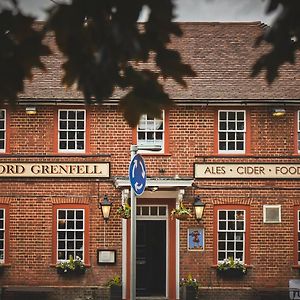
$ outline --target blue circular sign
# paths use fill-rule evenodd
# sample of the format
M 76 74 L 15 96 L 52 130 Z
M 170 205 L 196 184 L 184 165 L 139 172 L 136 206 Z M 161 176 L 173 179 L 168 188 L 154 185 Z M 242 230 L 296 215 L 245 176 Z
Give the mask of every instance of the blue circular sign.
M 132 159 L 129 166 L 129 178 L 131 186 L 133 189 L 136 195 L 138 196 L 142 195 L 145 189 L 146 185 L 146 169 L 144 161 L 141 155 L 137 154 L 132 158 Z

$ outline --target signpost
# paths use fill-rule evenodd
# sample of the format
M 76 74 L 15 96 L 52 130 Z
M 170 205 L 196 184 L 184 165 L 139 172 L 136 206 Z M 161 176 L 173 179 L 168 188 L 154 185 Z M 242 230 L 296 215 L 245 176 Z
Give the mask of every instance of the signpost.
M 131 161 L 129 167 L 129 178 L 131 186 L 131 243 L 130 277 L 130 300 L 136 300 L 136 196 L 141 196 L 145 190 L 146 184 L 146 169 L 144 161 L 142 157 L 138 154 L 136 154 L 138 149 L 138 145 L 131 145 Z
M 135 155 L 134 155 L 131 161 L 129 168 L 129 178 L 131 186 L 137 196 L 138 196 L 142 195 L 145 189 L 146 185 L 146 169 L 144 161 L 141 155 L 137 154 Z

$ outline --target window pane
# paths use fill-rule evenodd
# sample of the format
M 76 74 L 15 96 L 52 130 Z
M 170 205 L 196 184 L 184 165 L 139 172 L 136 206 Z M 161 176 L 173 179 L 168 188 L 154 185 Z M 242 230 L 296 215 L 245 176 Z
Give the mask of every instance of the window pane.
M 235 112 L 228 112 L 228 120 L 235 120 Z
M 226 112 L 220 112 L 219 114 L 220 120 L 226 120 Z
M 242 142 L 237 142 L 237 150 L 244 150 L 244 143 Z
M 84 111 L 78 111 L 77 114 L 77 119 L 80 120 L 84 120 Z
M 227 125 L 226 122 L 220 122 L 220 130 L 226 130 L 227 129 Z
M 226 220 L 226 211 L 219 211 L 219 220 Z
M 226 246 L 225 242 L 219 242 L 219 250 L 225 250 L 225 244 Z
M 219 149 L 222 150 L 226 150 L 226 142 L 219 142 Z
M 231 220 L 235 220 L 235 211 L 228 211 L 228 219 Z
M 228 122 L 228 130 L 235 130 L 236 129 L 235 126 L 235 122 Z
M 84 122 L 82 121 L 78 121 L 77 124 L 77 129 L 84 129 Z
M 65 121 L 61 121 L 59 122 L 60 126 L 60 129 L 67 129 L 67 122 Z
M 79 150 L 83 150 L 84 148 L 84 142 L 82 141 L 77 141 L 77 149 Z
M 235 142 L 228 142 L 228 150 L 235 150 Z
M 75 111 L 68 111 L 68 119 L 75 119 Z
M 66 139 L 67 137 L 67 132 L 65 131 L 60 131 L 59 134 L 60 139 Z
M 159 209 L 159 215 L 166 215 L 166 207 L 162 206 L 160 206 Z
M 244 120 L 244 112 L 237 112 L 237 120 Z
M 60 111 L 59 118 L 62 119 L 67 119 L 67 111 Z
M 68 149 L 75 149 L 75 141 L 69 141 L 68 144 Z
M 82 131 L 78 131 L 77 134 L 77 139 L 84 139 L 84 132 Z
M 62 149 L 66 149 L 67 143 L 64 141 L 60 141 L 59 146 L 60 144 L 59 148 Z
M 222 221 L 220 221 L 219 224 L 219 229 L 221 230 L 225 230 L 226 228 L 226 222 Z
M 67 213 L 67 219 L 74 219 L 74 211 L 72 210 L 68 210 Z
M 150 214 L 153 216 L 157 215 L 157 208 L 155 205 L 154 207 L 150 207 Z

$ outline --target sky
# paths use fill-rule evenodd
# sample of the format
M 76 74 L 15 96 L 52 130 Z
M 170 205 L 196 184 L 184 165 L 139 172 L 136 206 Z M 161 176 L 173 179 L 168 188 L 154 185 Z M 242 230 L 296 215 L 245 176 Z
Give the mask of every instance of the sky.
M 176 8 L 175 14 L 178 17 L 174 20 L 184 22 L 184 21 L 221 22 L 237 22 L 242 21 L 246 22 L 255 21 L 260 21 L 270 25 L 273 19 L 276 14 L 266 16 L 265 11 L 268 0 L 175 0 Z M 25 12 L 29 13 L 35 16 L 40 20 L 45 19 L 46 15 L 44 11 L 45 9 L 54 4 L 49 0 L 19 0 L 19 3 Z M 60 2 L 64 0 L 54 0 Z

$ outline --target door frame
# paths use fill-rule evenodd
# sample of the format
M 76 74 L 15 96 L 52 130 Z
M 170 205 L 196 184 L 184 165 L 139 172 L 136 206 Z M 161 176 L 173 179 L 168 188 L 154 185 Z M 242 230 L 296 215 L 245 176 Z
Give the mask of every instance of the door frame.
M 180 239 L 179 235 L 180 231 L 180 223 L 177 219 L 173 220 L 168 216 L 167 226 L 168 224 L 168 242 L 169 246 L 168 252 L 168 268 L 167 272 L 168 276 L 168 289 L 167 291 L 169 300 L 179 299 L 180 269 L 179 271 L 180 263 Z M 122 280 L 123 284 L 122 299 L 130 299 L 130 257 L 130 220 L 122 219 Z M 159 190 L 155 192 L 145 191 L 143 195 L 137 199 L 139 204 L 157 204 L 168 205 L 169 211 L 176 207 L 186 191 L 182 188 L 181 189 L 171 190 Z M 129 194 L 129 189 L 122 189 L 122 203 L 128 200 Z M 172 246 L 169 242 L 172 241 Z
M 136 217 L 136 221 L 146 220 L 149 221 L 165 221 L 165 227 L 166 233 L 165 237 L 166 241 L 165 240 L 166 245 L 165 249 L 166 261 L 165 271 L 166 276 L 165 281 L 165 293 L 164 297 L 168 298 L 169 278 L 168 274 L 169 262 L 169 224 L 168 219 L 169 213 L 168 204 L 155 204 L 151 203 L 153 204 L 138 204 L 137 207 L 165 207 L 166 209 L 166 214 L 163 216 L 150 216 L 144 215 L 146 216 L 141 215 L 137 215 Z

